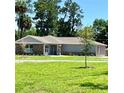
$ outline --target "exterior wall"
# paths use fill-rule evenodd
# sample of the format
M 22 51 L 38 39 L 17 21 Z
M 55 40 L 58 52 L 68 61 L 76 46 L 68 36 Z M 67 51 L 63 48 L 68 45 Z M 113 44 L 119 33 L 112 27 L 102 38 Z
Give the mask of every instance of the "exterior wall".
M 62 55 L 81 55 L 81 46 L 77 45 L 63 45 L 62 48 Z
M 105 49 L 105 56 L 108 56 L 108 49 Z
M 63 45 L 62 48 L 62 54 L 65 55 L 63 54 L 68 55 L 82 55 L 82 53 L 83 45 Z M 94 55 L 96 52 L 95 48 L 96 49 L 94 46 L 91 50 L 91 51 Z
M 96 56 L 105 56 L 106 54 L 106 47 L 104 46 L 97 46 L 96 52 Z
M 23 54 L 23 52 L 24 54 L 23 49 L 21 44 L 16 44 L 15 47 L 16 49 L 15 50 L 16 54 Z
M 37 44 L 35 45 L 33 45 L 33 54 L 37 54 L 42 55 L 43 53 L 43 45 Z
M 35 54 L 38 55 L 36 54 L 41 55 L 43 54 L 43 45 L 38 44 L 34 44 L 36 45 L 33 45 L 33 53 L 31 54 Z M 21 45 L 22 44 L 16 44 L 16 54 L 27 54 L 25 53 L 24 53 L 23 49 Z
M 82 46 L 80 45 L 63 45 L 63 50 L 66 52 L 81 52 L 81 50 Z
M 82 55 L 82 50 L 83 46 L 81 45 L 62 45 L 61 48 L 61 54 L 64 55 Z M 106 47 L 104 46 L 96 46 L 96 49 L 95 46 L 92 50 L 92 52 L 94 52 L 96 56 L 105 56 L 106 52 L 105 49 L 106 51 Z M 31 54 L 37 54 L 35 55 L 39 54 L 37 55 L 43 55 L 43 45 L 39 44 L 34 44 L 33 47 L 33 53 Z M 22 48 L 21 44 L 16 44 L 16 54 L 25 54 L 23 50 L 23 46 Z

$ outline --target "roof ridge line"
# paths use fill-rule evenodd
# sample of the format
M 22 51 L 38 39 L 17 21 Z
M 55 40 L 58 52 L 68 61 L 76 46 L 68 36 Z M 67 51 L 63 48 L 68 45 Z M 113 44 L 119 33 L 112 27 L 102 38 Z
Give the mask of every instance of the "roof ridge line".
M 46 43 L 42 41 L 41 41 L 38 39 L 36 38 L 41 36 L 38 36 L 28 35 L 31 37 L 34 39 L 35 39 L 42 43 Z

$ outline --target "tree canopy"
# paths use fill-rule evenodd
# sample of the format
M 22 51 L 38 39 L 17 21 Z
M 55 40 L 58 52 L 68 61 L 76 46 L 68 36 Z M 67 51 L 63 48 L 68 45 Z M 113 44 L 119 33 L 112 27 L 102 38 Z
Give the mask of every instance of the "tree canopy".
M 66 0 L 63 7 L 60 9 L 60 13 L 62 16 L 59 20 L 58 37 L 59 36 L 76 36 L 77 31 L 78 27 L 82 25 L 81 19 L 83 18 L 83 12 L 81 8 L 80 10 L 80 7 L 77 3 L 72 1 L 73 0 Z
M 16 30 L 16 39 L 18 36 L 18 39 L 24 37 L 27 30 L 28 32 L 32 26 L 32 23 L 35 30 L 35 35 L 40 36 L 51 35 L 61 37 L 67 37 L 78 36 L 79 32 L 80 32 L 79 30 L 83 25 L 82 21 L 84 13 L 82 12 L 84 12 L 76 2 L 72 0 L 38 0 L 33 2 L 35 3 L 32 3 L 32 0 L 16 0 L 15 3 L 15 7 L 16 21 L 18 28 L 18 30 Z M 92 25 L 91 23 L 91 27 L 83 27 L 85 31 L 86 30 L 90 30 L 92 29 L 95 35 L 94 36 L 94 40 L 106 44 L 108 44 L 108 20 L 100 19 L 95 19 L 93 23 Z M 34 16 L 32 16 L 28 13 L 33 13 L 31 12 L 34 11 Z
M 96 41 L 106 44 L 108 44 L 108 20 L 100 19 L 95 19 L 93 23 L 93 28 L 95 32 L 95 37 L 94 37 Z
M 83 17 L 82 13 L 83 13 L 81 9 L 80 10 L 80 6 L 77 3 L 72 1 L 73 0 L 67 0 L 64 2 L 64 6 L 60 6 L 59 3 L 63 2 L 60 0 L 38 0 L 34 5 L 36 14 L 34 18 L 35 21 L 36 19 L 36 24 L 37 34 L 41 36 L 46 35 L 53 34 L 51 35 L 60 36 L 75 36 L 75 34 L 77 30 L 78 26 L 79 26 L 83 23 L 81 23 L 81 18 Z
M 20 31 L 19 39 L 20 38 L 24 37 L 23 36 L 24 31 L 25 31 L 31 28 L 32 24 L 31 20 L 31 16 L 30 18 L 27 13 L 31 10 L 30 9 L 31 3 L 30 5 L 31 0 L 16 0 L 15 3 L 15 8 L 16 18 L 18 29 L 18 31 Z
M 46 35 L 53 34 L 51 35 L 56 35 L 57 29 L 58 12 L 59 7 L 58 4 L 60 1 L 61 0 L 38 0 L 38 1 L 34 3 L 35 10 L 36 14 L 35 15 L 34 20 L 36 20 L 36 25 L 37 35 L 41 36 Z

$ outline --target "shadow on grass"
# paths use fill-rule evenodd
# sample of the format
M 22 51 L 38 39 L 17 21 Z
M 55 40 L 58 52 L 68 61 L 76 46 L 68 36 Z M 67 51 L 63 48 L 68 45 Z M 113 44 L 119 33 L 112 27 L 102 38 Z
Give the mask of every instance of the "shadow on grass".
M 89 88 L 94 89 L 107 90 L 108 89 L 108 85 L 102 84 L 96 84 L 89 82 L 84 83 L 80 84 L 80 87 L 85 87 Z
M 104 75 L 108 75 L 108 71 L 103 71 L 105 72 L 97 73 L 89 76 L 97 76 Z
M 108 75 L 108 71 L 104 71 L 103 73 L 100 74 L 107 75 Z
M 85 67 L 81 66 L 83 67 L 71 67 L 74 69 L 94 69 L 96 67 L 90 66 Z

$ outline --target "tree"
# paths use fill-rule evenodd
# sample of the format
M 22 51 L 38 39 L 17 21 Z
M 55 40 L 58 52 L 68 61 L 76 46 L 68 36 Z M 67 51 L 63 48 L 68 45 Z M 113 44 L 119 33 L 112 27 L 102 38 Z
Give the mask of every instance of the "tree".
M 18 40 L 19 38 L 19 33 L 18 32 L 20 31 L 15 30 L 15 40 Z
M 23 36 L 32 35 L 36 36 L 37 35 L 36 30 L 34 27 L 29 28 L 31 29 L 25 31 L 23 34 Z M 20 36 L 19 37 L 20 33 L 18 32 L 21 32 L 16 30 L 15 33 L 15 40 L 18 40 Z
M 57 22 L 58 20 L 58 11 L 59 7 L 58 2 L 59 4 L 60 0 L 38 0 L 38 1 L 34 3 L 35 10 L 36 14 L 35 15 L 34 20 L 36 20 L 36 27 L 37 35 L 42 36 L 51 34 L 52 35 L 56 35 L 58 28 Z
M 81 8 L 80 10 L 80 7 L 77 3 L 72 1 L 73 0 L 66 0 L 63 7 L 60 9 L 60 13 L 62 17 L 59 19 L 59 24 L 58 22 L 59 26 L 58 31 L 58 36 L 75 36 L 75 35 L 77 32 L 78 27 L 82 25 L 81 20 L 82 17 L 83 19 L 83 13 Z
M 83 19 L 82 10 L 81 11 L 80 7 L 77 3 L 72 1 L 73 0 L 67 0 L 64 2 L 64 6 L 59 6 L 59 3 L 62 1 L 60 0 L 38 0 L 34 5 L 36 14 L 35 15 L 34 19 L 36 22 L 36 27 L 37 35 L 42 36 L 52 34 L 50 35 L 59 36 L 75 36 L 75 35 L 77 32 L 78 27 L 82 25 L 81 20 L 82 17 Z
M 33 26 L 31 29 L 26 31 L 26 35 L 32 35 L 36 36 L 37 35 L 36 30 Z
M 31 25 L 32 25 L 31 21 L 31 17 L 27 16 L 29 15 L 25 13 L 30 12 L 31 12 L 31 7 L 30 9 L 31 5 L 30 2 L 32 1 L 30 0 L 16 0 L 15 2 L 15 6 L 16 20 L 17 21 L 18 31 L 20 31 L 20 38 L 24 37 L 23 36 L 23 32 L 28 29 L 30 29 Z
M 67 37 L 72 36 L 73 36 L 71 32 L 70 34 L 70 23 L 68 21 L 66 22 L 65 23 L 63 19 L 60 19 L 58 23 L 59 24 L 58 27 L 58 31 L 57 36 L 62 37 L 64 37 L 69 36 Z
M 31 19 L 29 16 L 24 14 L 25 15 L 21 15 L 17 22 L 17 24 L 20 29 L 20 38 L 22 38 L 24 33 L 24 31 L 29 30 L 31 27 L 32 26 Z
M 94 37 L 96 41 L 103 43 L 108 45 L 108 20 L 100 19 L 95 19 L 95 21 L 93 23 L 93 28 L 95 32 L 95 37 Z
M 85 56 L 85 68 L 87 68 L 88 67 L 87 62 L 87 56 L 91 55 L 93 46 L 94 45 L 93 42 L 94 38 L 93 40 L 94 33 L 92 27 L 91 26 L 89 27 L 84 27 L 84 28 L 80 33 L 81 42 L 83 43 L 82 50 L 82 52 Z

